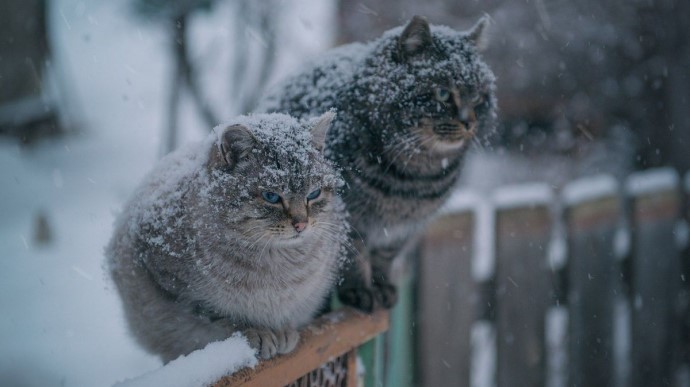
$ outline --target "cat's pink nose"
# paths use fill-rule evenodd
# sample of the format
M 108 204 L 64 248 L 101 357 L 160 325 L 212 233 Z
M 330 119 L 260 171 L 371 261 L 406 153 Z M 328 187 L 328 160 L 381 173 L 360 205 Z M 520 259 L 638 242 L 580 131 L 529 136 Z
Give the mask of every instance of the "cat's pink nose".
M 294 227 L 297 232 L 301 232 L 304 231 L 305 228 L 306 230 L 307 224 L 306 222 L 298 222 L 294 224 Z

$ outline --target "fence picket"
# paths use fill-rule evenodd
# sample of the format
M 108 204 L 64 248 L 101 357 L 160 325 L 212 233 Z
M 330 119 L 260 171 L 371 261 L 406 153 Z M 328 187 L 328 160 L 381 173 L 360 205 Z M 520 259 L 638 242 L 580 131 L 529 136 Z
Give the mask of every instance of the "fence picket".
M 547 254 L 551 233 L 552 222 L 548 205 L 551 200 L 549 187 L 529 187 L 521 192 L 510 190 L 496 195 L 496 201 L 499 208 L 496 215 L 496 288 L 497 386 L 543 386 L 545 382 L 546 356 L 545 331 L 545 316 L 553 289 L 547 261 Z M 511 198 L 511 203 L 503 203 L 500 197 Z
M 674 171 L 664 169 L 638 173 L 629 177 L 627 189 L 632 201 L 633 237 L 633 254 L 631 286 L 633 297 L 632 330 L 632 373 L 631 382 L 633 386 L 654 386 L 671 385 L 677 361 L 677 344 L 680 338 L 680 321 L 677 311 L 678 297 L 681 287 L 681 270 L 680 259 L 674 234 L 680 211 L 680 202 L 678 192 L 678 178 Z
M 477 289 L 472 278 L 471 265 L 473 250 L 474 226 L 474 215 L 470 211 L 445 216 L 432 224 L 422 242 L 419 264 L 418 323 L 418 344 L 419 384 L 423 386 L 469 386 L 470 376 L 470 334 L 472 324 L 476 318 L 477 300 Z
M 566 187 L 563 195 L 566 202 L 565 220 L 567 229 L 568 261 L 567 270 L 569 321 L 569 386 L 614 386 L 614 334 L 613 330 L 615 302 L 623 297 L 620 282 L 620 267 L 615 255 L 613 243 L 621 217 L 621 204 L 617 194 L 617 185 L 612 178 L 598 179 L 604 189 L 597 193 L 590 192 L 587 197 L 577 198 L 575 194 L 582 187 L 592 187 L 597 185 L 590 179 L 577 181 Z

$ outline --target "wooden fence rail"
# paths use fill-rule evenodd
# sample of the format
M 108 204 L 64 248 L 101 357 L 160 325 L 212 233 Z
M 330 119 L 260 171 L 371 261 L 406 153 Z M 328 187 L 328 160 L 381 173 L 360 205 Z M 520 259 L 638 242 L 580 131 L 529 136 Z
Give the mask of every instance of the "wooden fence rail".
M 363 344 L 388 329 L 388 314 L 381 310 L 369 316 L 349 308 L 344 308 L 316 320 L 313 324 L 302 330 L 300 344 L 294 352 L 261 363 L 254 368 L 246 368 L 223 378 L 214 384 L 213 387 L 245 386 L 250 387 L 280 386 L 311 387 L 321 386 L 354 387 L 358 385 L 356 363 L 357 347 Z

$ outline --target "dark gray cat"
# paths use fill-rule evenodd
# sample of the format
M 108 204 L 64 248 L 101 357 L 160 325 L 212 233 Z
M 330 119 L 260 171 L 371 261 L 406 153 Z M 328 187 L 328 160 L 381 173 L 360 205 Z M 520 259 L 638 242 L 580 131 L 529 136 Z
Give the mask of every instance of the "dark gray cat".
M 348 228 L 344 216 L 344 206 L 334 192 L 342 182 L 331 165 L 321 154 L 326 133 L 334 115 L 328 113 L 307 123 L 282 114 L 239 117 L 226 127 L 220 127 L 203 143 L 177 151 L 164 158 L 145 180 L 116 222 L 115 233 L 107 249 L 109 269 L 122 299 L 131 331 L 146 349 L 161 356 L 165 362 L 203 347 L 210 342 L 224 339 L 241 330 L 262 358 L 292 351 L 299 340 L 297 328 L 309 322 L 326 297 L 335 279 L 338 261 Z
M 441 206 L 456 182 L 467 147 L 476 136 L 487 136 L 495 127 L 494 76 L 478 55 L 478 48 L 485 39 L 484 32 L 489 19 L 483 18 L 469 31 L 463 33 L 441 26 L 430 27 L 425 19 L 415 16 L 406 27 L 387 31 L 381 38 L 367 44 L 352 44 L 335 49 L 307 69 L 278 86 L 261 102 L 259 111 L 284 112 L 300 117 L 312 116 L 327 109 L 335 108 L 339 113 L 326 140 L 326 155 L 343 169 L 346 185 L 342 192 L 353 228 L 352 237 L 359 253 L 348 260 L 339 289 L 339 297 L 345 303 L 368 311 L 379 305 L 388 308 L 396 302 L 397 294 L 390 278 L 391 261 L 418 232 L 434 212 Z

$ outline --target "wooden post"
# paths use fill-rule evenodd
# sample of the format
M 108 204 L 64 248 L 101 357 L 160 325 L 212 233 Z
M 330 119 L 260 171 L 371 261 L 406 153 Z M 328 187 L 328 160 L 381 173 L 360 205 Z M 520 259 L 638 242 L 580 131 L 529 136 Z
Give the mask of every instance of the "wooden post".
M 422 241 L 419 260 L 418 315 L 417 361 L 419 368 L 419 386 L 470 386 L 470 333 L 477 314 L 477 289 L 472 278 L 471 265 L 473 251 L 474 229 L 474 213 L 467 211 L 443 216 L 431 225 Z
M 549 296 L 552 292 L 552 284 L 547 259 L 552 223 L 549 204 L 553 200 L 550 188 L 545 185 L 537 184 L 519 187 L 507 187 L 497 192 L 494 198 L 497 206 L 496 223 L 496 286 L 497 386 L 544 387 L 546 362 L 545 349 L 545 317 L 549 302 Z
M 414 287 L 415 277 L 412 262 L 418 253 L 415 251 L 400 257 L 396 265 L 393 276 L 398 287 L 398 301 L 394 308 L 389 312 L 391 323 L 388 331 L 384 336 L 386 340 L 385 345 L 385 372 L 384 385 L 388 387 L 413 387 L 415 379 L 414 348 L 415 315 L 414 302 Z
M 62 133 L 55 102 L 55 96 L 50 95 L 50 88 L 46 86 L 46 65 L 49 64 L 52 56 L 48 29 L 50 1 L 42 0 L 8 0 L 0 2 L 0 67 L 0 78 L 2 82 L 0 89 L 0 134 L 9 134 L 20 138 L 23 143 L 27 144 L 41 137 Z
M 633 302 L 632 325 L 632 374 L 631 381 L 633 386 L 656 386 L 671 385 L 677 362 L 677 345 L 679 338 L 679 320 L 676 309 L 681 285 L 681 266 L 674 232 L 679 218 L 680 206 L 677 174 L 671 169 L 663 169 L 637 173 L 628 179 L 627 188 L 632 200 L 633 238 L 632 286 Z
M 690 170 L 685 175 L 684 183 L 683 204 L 683 227 L 676 231 L 681 234 L 676 236 L 683 242 L 682 251 L 682 271 L 681 278 L 682 282 L 681 305 L 681 332 L 682 334 L 680 347 L 681 351 L 680 355 L 682 363 L 690 370 Z
M 612 177 L 604 176 L 593 178 L 587 178 L 571 183 L 565 188 L 563 197 L 566 205 L 566 223 L 568 238 L 568 269 L 569 345 L 569 386 L 596 386 L 605 387 L 614 385 L 614 362 L 613 333 L 615 304 L 617 297 L 621 297 L 620 272 L 614 249 L 614 239 L 621 220 L 621 205 L 618 193 L 618 185 Z

